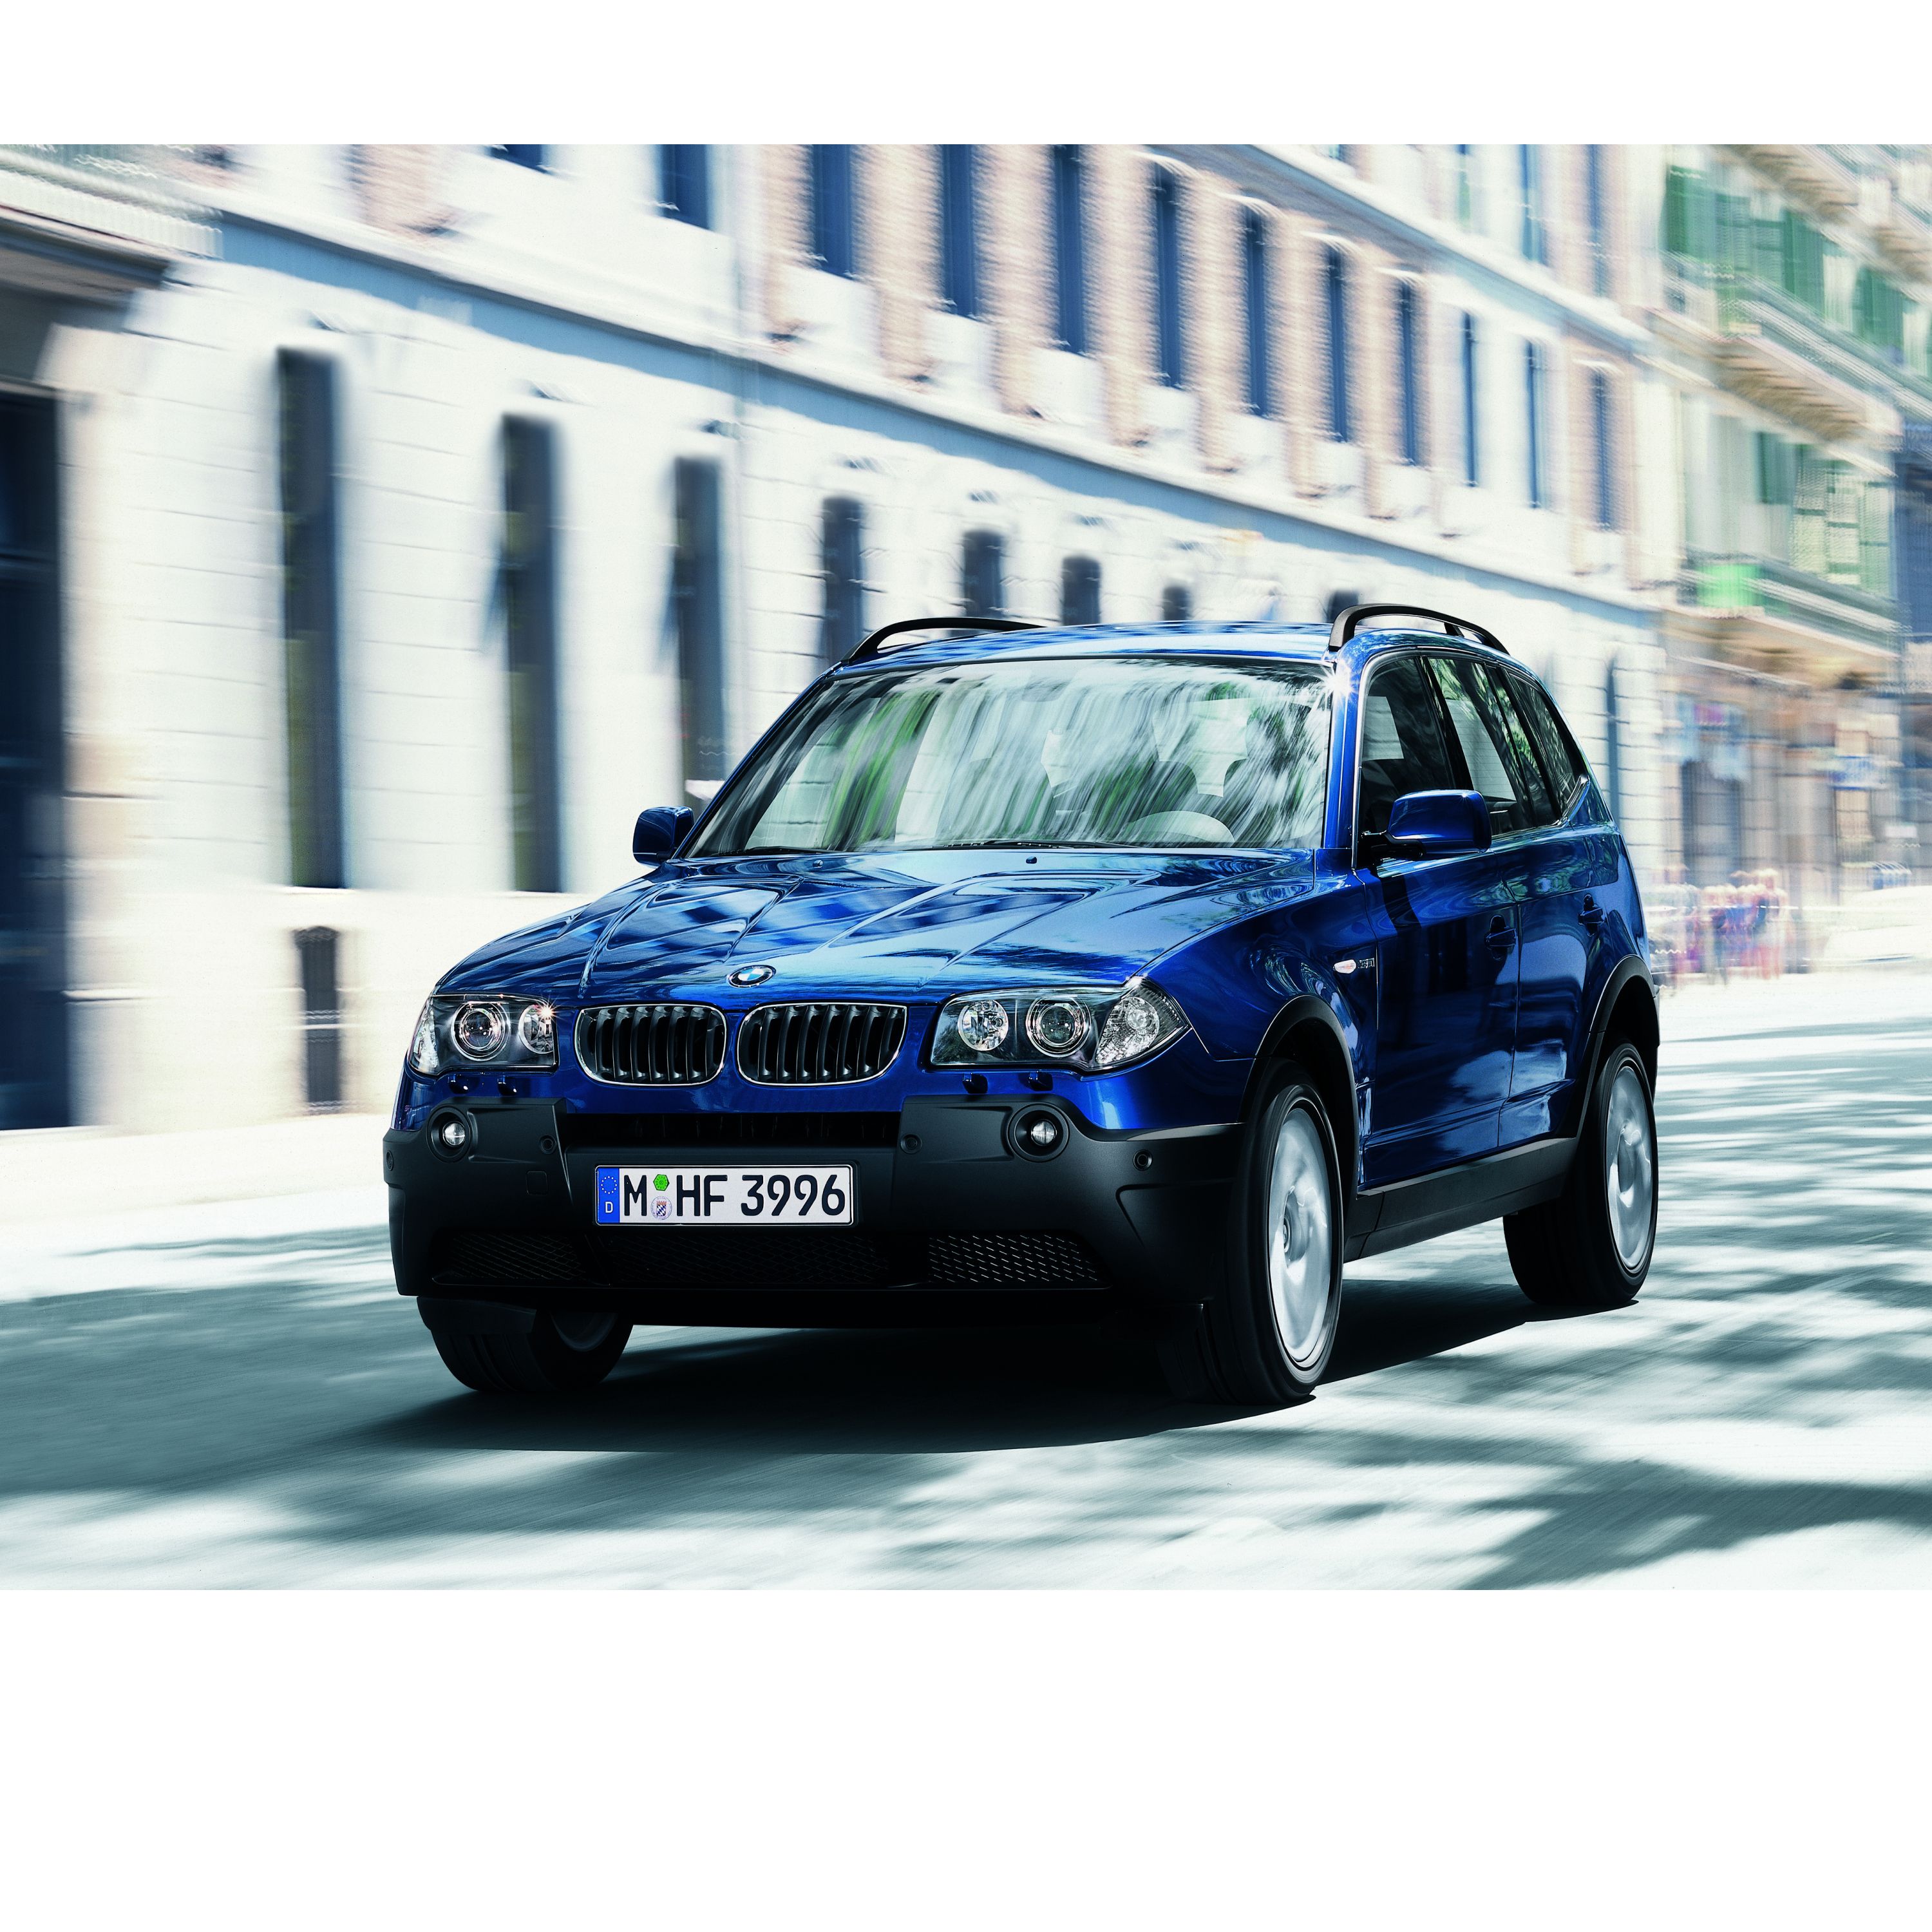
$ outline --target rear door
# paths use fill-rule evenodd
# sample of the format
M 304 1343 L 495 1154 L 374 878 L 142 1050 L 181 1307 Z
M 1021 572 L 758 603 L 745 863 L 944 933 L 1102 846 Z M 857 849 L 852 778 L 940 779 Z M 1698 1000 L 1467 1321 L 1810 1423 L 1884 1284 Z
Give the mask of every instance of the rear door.
M 1515 908 L 1507 858 L 1484 853 L 1421 861 L 1394 857 L 1383 843 L 1390 804 L 1407 791 L 1462 788 L 1464 772 L 1424 658 L 1410 654 L 1377 660 L 1366 672 L 1363 700 L 1358 801 L 1358 858 L 1370 873 L 1378 930 L 1376 1046 L 1363 1140 L 1364 1180 L 1371 1186 L 1402 1180 L 1486 1154 L 1495 1148 L 1512 1064 L 1516 999 Z
M 1617 872 L 1615 836 L 1594 805 L 1585 768 L 1542 690 L 1527 676 L 1484 666 L 1484 675 L 1517 723 L 1514 741 L 1519 760 L 1538 765 L 1550 800 L 1544 820 L 1528 838 L 1516 1058 L 1500 1140 L 1507 1147 L 1556 1131 L 1564 1120 L 1586 1045 L 1587 995 L 1599 978 L 1605 919 Z

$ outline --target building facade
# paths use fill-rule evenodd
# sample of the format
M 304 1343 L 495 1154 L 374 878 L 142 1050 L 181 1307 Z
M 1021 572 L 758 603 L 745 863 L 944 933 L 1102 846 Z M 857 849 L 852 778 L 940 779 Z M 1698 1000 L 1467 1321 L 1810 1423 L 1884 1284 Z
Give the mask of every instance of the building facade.
M 387 1104 L 406 1034 L 427 986 L 472 944 L 627 877 L 630 823 L 641 805 L 704 799 L 791 696 L 877 622 L 953 612 L 1082 621 L 1322 616 L 1344 601 L 1410 598 L 1480 620 L 1548 678 L 1616 800 L 1642 868 L 1673 857 L 1682 786 L 1662 758 L 1679 715 L 1659 614 L 1719 608 L 1681 599 L 1680 490 L 1650 487 L 1672 465 L 1684 380 L 1655 352 L 1657 155 L 1618 148 L 1141 146 L 0 149 L 0 572 L 10 710 L 0 836 L 0 974 L 37 1017 L 0 1052 L 0 1125 L 187 1127 Z
M 1644 293 L 1658 364 L 1670 386 L 1681 560 L 1664 610 L 1666 787 L 1676 794 L 1669 850 L 1697 884 L 1718 885 L 1739 869 L 1776 868 L 1798 905 L 1828 906 L 1874 863 L 1916 861 L 1925 796 L 1913 746 L 1912 685 L 1925 688 L 1923 640 L 1932 618 L 1932 468 L 1926 455 L 1932 404 L 1932 164 L 1924 148 L 1764 146 L 1660 150 L 1642 174 L 1654 186 L 1654 282 Z

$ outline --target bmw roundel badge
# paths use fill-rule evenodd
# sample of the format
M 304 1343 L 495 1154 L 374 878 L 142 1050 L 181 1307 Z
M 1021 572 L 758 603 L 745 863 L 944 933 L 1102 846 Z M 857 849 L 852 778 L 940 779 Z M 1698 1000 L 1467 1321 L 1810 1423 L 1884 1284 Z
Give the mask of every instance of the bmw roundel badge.
M 729 974 L 728 981 L 730 985 L 739 987 L 754 986 L 762 984 L 773 976 L 776 969 L 772 964 L 760 963 L 739 968 Z

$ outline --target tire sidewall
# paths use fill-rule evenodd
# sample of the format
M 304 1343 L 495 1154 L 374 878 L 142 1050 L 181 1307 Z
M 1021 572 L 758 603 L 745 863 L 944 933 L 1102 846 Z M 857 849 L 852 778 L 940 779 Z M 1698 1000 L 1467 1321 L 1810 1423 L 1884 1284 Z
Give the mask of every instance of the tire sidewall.
M 1320 1093 L 1299 1067 L 1291 1064 L 1281 1067 L 1267 1088 L 1245 1139 L 1240 1185 L 1236 1190 L 1232 1240 L 1233 1311 L 1245 1329 L 1251 1358 L 1284 1399 L 1307 1394 L 1320 1380 L 1331 1355 L 1339 1325 L 1344 1240 L 1343 1197 L 1336 1138 Z M 1279 1330 L 1268 1278 L 1266 1220 L 1271 1156 L 1284 1121 L 1297 1108 L 1305 1110 L 1315 1123 L 1328 1171 L 1330 1227 L 1330 1277 L 1323 1332 L 1318 1347 L 1307 1361 L 1298 1364 L 1288 1357 Z
M 548 1310 L 538 1310 L 528 1338 L 530 1352 L 546 1380 L 559 1390 L 587 1388 L 602 1382 L 626 1349 L 632 1330 L 632 1323 L 615 1316 L 602 1339 L 589 1348 L 579 1348 L 565 1338 Z
M 1658 1212 L 1661 1192 L 1658 1142 L 1651 1088 L 1641 1056 L 1628 1041 L 1618 1041 L 1609 1050 L 1598 1076 L 1593 1100 L 1588 1168 L 1582 1178 L 1588 1188 L 1587 1198 L 1600 1262 L 1607 1275 L 1604 1286 L 1620 1285 L 1624 1299 L 1634 1298 L 1643 1285 L 1654 1256 Z M 1648 1236 L 1640 1266 L 1634 1270 L 1625 1265 L 1618 1250 L 1607 1202 L 1607 1126 L 1610 1094 L 1618 1075 L 1626 1066 L 1634 1071 L 1642 1100 L 1648 1134 L 1652 1178 Z

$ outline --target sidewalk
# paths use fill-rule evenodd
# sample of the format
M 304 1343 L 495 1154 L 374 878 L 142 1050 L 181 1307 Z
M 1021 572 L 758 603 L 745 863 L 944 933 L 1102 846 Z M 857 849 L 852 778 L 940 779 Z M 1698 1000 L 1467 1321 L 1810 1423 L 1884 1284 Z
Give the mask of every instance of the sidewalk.
M 386 1114 L 320 1114 L 262 1125 L 154 1135 L 126 1135 L 101 1127 L 0 1132 L 0 1232 L 53 1222 L 84 1223 L 166 1208 L 286 1196 L 382 1190 L 382 1136 L 388 1124 Z

